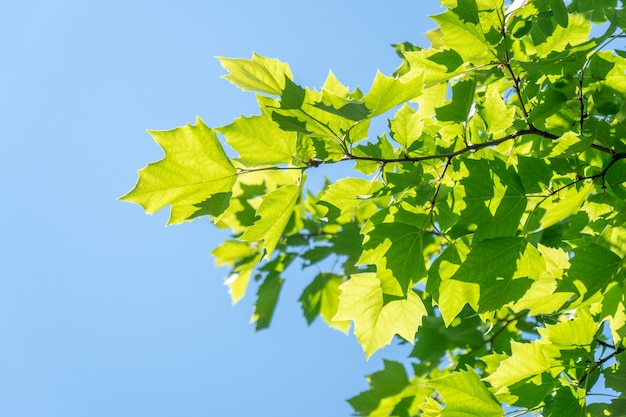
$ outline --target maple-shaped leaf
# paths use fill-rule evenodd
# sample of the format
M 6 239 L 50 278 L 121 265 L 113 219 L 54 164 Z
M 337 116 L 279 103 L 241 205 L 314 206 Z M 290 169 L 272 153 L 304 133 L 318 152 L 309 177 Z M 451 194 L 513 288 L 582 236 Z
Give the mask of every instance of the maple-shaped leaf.
M 387 77 L 378 71 L 371 88 L 367 95 L 364 98 L 364 103 L 370 111 L 369 118 L 383 113 L 418 96 L 423 91 L 423 73 L 422 71 L 399 78 Z
M 278 274 L 270 274 L 259 287 L 257 294 L 257 300 L 255 304 L 254 313 L 250 321 L 256 323 L 256 331 L 258 331 L 269 327 L 272 318 L 275 311 L 278 300 L 284 281 Z
M 491 134 L 495 134 L 503 131 L 511 127 L 513 123 L 515 115 L 515 108 L 512 106 L 507 104 L 500 93 L 497 90 L 497 88 L 488 88 L 485 96 L 485 100 L 482 104 L 479 114 L 482 116 L 487 126 L 487 131 Z
M 346 282 L 339 286 L 342 292 L 340 296 L 339 309 L 333 320 L 352 320 L 354 324 L 354 332 L 368 359 L 377 350 L 389 344 L 396 333 L 412 344 L 416 332 L 421 323 L 423 316 L 428 313 L 420 297 L 412 291 L 408 292 L 407 298 L 384 302 L 381 284 L 375 273 L 362 273 L 354 275 Z
M 567 349 L 573 349 L 579 347 L 589 346 L 594 340 L 599 328 L 600 324 L 593 319 L 588 309 L 581 308 L 575 311 L 575 318 L 572 319 L 568 317 L 564 318 L 558 323 L 553 325 L 549 324 L 545 327 L 536 329 L 543 340 L 548 341 L 562 350 Z
M 195 213 L 203 209 L 203 205 L 217 195 L 226 196 L 230 193 L 237 176 L 237 171 L 226 155 L 214 131 L 197 118 L 197 125 L 188 125 L 165 131 L 149 131 L 159 146 L 163 148 L 165 156 L 162 160 L 149 164 L 139 171 L 139 179 L 137 185 L 120 199 L 140 204 L 148 214 L 152 214 L 168 205 L 172 206 L 171 213 L 168 224 L 177 224 L 194 217 Z M 214 207 L 206 214 L 218 214 L 224 211 L 228 205 L 228 198 L 217 198 L 219 207 Z
M 285 82 L 286 78 L 292 79 L 293 78 L 289 65 L 278 60 L 264 57 L 254 53 L 251 59 L 217 57 L 224 68 L 231 73 L 223 77 L 243 90 L 259 92 L 275 95 L 281 95 L 285 87 Z
M 265 249 L 267 253 L 267 258 L 270 258 L 280 239 L 291 216 L 300 194 L 303 181 L 299 185 L 291 184 L 279 188 L 263 196 L 260 205 L 256 211 L 256 215 L 259 219 L 240 236 L 240 239 L 246 241 L 263 241 L 262 245 Z
M 550 369 L 550 361 L 544 350 L 547 345 L 540 340 L 536 340 L 530 343 L 511 342 L 511 356 L 501 361 L 497 369 L 490 375 L 484 379 L 498 390 L 503 389 L 515 383 L 540 374 Z
M 210 253 L 216 258 L 216 263 L 218 266 L 225 265 L 233 266 L 230 274 L 223 283 L 228 286 L 233 305 L 242 299 L 246 292 L 251 275 L 254 269 L 260 261 L 262 257 L 262 253 L 256 248 L 252 247 L 247 243 L 228 239 Z
M 411 146 L 421 135 L 424 126 L 424 122 L 420 117 L 419 113 L 407 104 L 404 104 L 396 113 L 394 119 L 390 120 L 389 123 L 390 133 L 393 139 L 398 143 L 407 151 Z
M 311 324 L 319 314 L 328 325 L 341 331 L 347 333 L 350 325 L 350 321 L 339 321 L 333 320 L 338 308 L 340 291 L 339 287 L 343 282 L 343 277 L 328 273 L 320 273 L 315 278 L 304 290 L 299 300 L 302 306 L 304 315 L 308 323 Z
M 475 311 L 481 312 L 496 311 L 505 305 L 522 297 L 530 287 L 533 281 L 545 271 L 545 263 L 537 249 L 522 238 L 505 237 L 485 240 L 475 243 L 470 247 L 461 239 L 443 252 L 430 268 L 427 289 L 434 297 L 439 306 L 443 318 L 447 325 L 460 313 L 465 304 L 469 304 Z
M 376 265 L 381 276 L 388 272 L 397 282 L 395 286 L 384 286 L 385 293 L 397 296 L 404 296 L 411 286 L 426 276 L 426 261 L 424 253 L 424 231 L 413 224 L 406 223 L 397 218 L 395 222 L 387 223 L 372 223 L 370 228 L 361 232 L 366 236 L 363 243 L 363 252 L 358 262 L 361 265 Z M 407 218 L 407 221 L 413 219 Z
M 371 198 L 374 193 L 382 188 L 383 184 L 378 181 L 369 181 L 357 178 L 343 178 L 332 184 L 324 191 L 317 204 L 323 206 L 327 209 L 325 216 L 330 222 L 343 215 L 352 211 L 364 200 Z
M 472 62 L 475 66 L 489 62 L 492 57 L 490 51 L 490 47 L 481 28 L 476 24 L 472 22 L 462 20 L 454 11 L 449 10 L 441 14 L 431 17 L 434 21 L 440 25 L 442 30 L 444 43 L 447 48 L 454 50 L 460 54 L 465 62 Z
M 446 404 L 441 413 L 441 417 L 460 417 L 464 416 L 471 417 L 502 417 L 504 414 L 501 405 L 489 391 L 478 375 L 472 368 L 468 368 L 468 370 L 455 372 L 437 379 L 430 381 L 430 385 L 434 387 L 440 395 Z
M 605 288 L 614 278 L 622 263 L 622 259 L 616 254 L 610 250 L 602 246 L 595 244 L 591 244 L 578 247 L 572 250 L 574 255 L 570 262 L 571 265 L 568 274 L 568 278 L 564 280 L 559 289 L 574 291 L 578 292 L 582 297 L 581 301 L 587 300 L 600 290 Z
M 229 145 L 238 152 L 240 161 L 249 166 L 269 164 L 291 163 L 296 153 L 297 136 L 295 132 L 285 131 L 266 114 L 260 116 L 244 117 L 237 118 L 232 124 L 219 128 L 219 132 L 224 135 Z

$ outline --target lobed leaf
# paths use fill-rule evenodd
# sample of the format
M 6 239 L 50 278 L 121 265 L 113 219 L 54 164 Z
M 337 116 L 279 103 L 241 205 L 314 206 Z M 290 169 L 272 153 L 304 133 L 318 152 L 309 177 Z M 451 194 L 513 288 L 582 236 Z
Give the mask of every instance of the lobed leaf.
M 354 275 L 346 282 L 340 286 L 341 292 L 338 311 L 333 320 L 352 320 L 354 324 L 354 332 L 365 353 L 367 358 L 381 348 L 389 344 L 396 334 L 412 343 L 415 334 L 421 323 L 423 317 L 427 312 L 420 298 L 413 291 L 409 292 L 406 299 L 397 299 L 384 304 L 384 299 L 380 281 L 374 273 L 362 273 Z
M 236 180 L 237 171 L 226 155 L 213 129 L 209 128 L 198 118 L 195 126 L 189 124 L 169 131 L 149 131 L 154 139 L 164 150 L 165 156 L 162 160 L 149 164 L 139 171 L 139 181 L 130 192 L 123 196 L 121 200 L 140 204 L 148 214 L 152 214 L 168 205 L 172 206 L 168 224 L 176 224 L 192 218 L 201 208 L 203 203 L 218 194 L 229 194 Z M 217 216 L 228 206 L 228 198 L 220 199 L 218 206 L 212 208 L 210 214 Z

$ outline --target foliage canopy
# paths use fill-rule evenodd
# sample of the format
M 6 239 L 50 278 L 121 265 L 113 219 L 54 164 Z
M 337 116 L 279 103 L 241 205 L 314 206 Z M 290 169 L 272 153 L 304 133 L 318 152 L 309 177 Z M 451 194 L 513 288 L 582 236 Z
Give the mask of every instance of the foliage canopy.
M 426 35 L 432 44 L 427 50 L 406 42 L 394 46 L 402 63 L 390 77 L 377 72 L 368 92 L 346 87 L 331 72 L 320 90 L 299 86 L 286 63 L 254 54 L 251 59 L 219 58 L 230 82 L 257 95 L 259 115 L 238 118 L 226 126 L 211 128 L 202 123 L 151 133 L 166 157 L 141 169 L 137 186 L 121 199 L 141 204 L 149 214 L 171 205 L 170 225 L 209 215 L 218 227 L 231 229 L 232 236 L 213 251 L 218 263 L 232 268 L 226 282 L 234 303 L 244 296 L 252 278 L 259 283 L 254 318 L 258 330 L 269 326 L 290 263 L 318 271 L 299 299 L 309 324 L 319 316 L 330 326 L 348 333 L 350 324 L 367 357 L 396 339 L 411 343 L 411 376 L 401 362 L 385 361 L 384 369 L 369 376 L 371 389 L 348 400 L 358 416 L 500 416 L 505 415 L 584 416 L 626 416 L 624 345 L 626 334 L 626 204 L 626 52 L 618 47 L 626 29 L 626 12 L 616 0 L 533 0 L 504 4 L 502 0 L 440 0 L 446 11 L 431 18 L 440 26 Z M 353 172 L 314 191 L 306 188 L 306 171 L 341 163 Z M 373 137 L 369 123 L 376 118 L 388 119 L 388 132 Z M 593 397 L 605 384 L 615 395 Z M 230 158 L 219 137 L 238 155 Z

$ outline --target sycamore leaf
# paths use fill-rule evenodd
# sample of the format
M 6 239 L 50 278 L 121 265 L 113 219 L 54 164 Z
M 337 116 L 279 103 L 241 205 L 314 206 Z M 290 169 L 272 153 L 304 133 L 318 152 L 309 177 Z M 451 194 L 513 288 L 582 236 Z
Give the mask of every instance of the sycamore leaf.
M 223 77 L 243 90 L 259 92 L 275 95 L 281 95 L 285 87 L 285 78 L 293 79 L 289 65 L 276 59 L 267 58 L 254 53 L 251 59 L 217 57 L 224 68 L 231 73 Z
M 364 200 L 371 198 L 374 193 L 382 188 L 383 184 L 377 181 L 373 182 L 357 178 L 343 178 L 332 184 L 324 191 L 317 204 L 323 206 L 327 209 L 325 216 L 330 222 L 343 215 L 352 211 Z
M 462 122 L 466 121 L 474 102 L 474 95 L 476 87 L 476 80 L 473 78 L 456 83 L 452 88 L 452 98 L 449 103 L 444 106 L 435 109 L 437 118 L 442 121 Z
M 548 325 L 544 328 L 538 328 L 538 331 L 543 340 L 548 341 L 561 349 L 572 349 L 583 346 L 589 346 L 594 340 L 600 324 L 593 319 L 588 309 L 578 309 L 575 314 L 575 319 L 563 318 L 559 323 L 552 325 Z
M 417 282 L 426 275 L 426 262 L 424 258 L 424 232 L 413 225 L 395 221 L 397 222 L 375 224 L 371 230 L 367 232 L 363 245 L 363 253 L 358 264 L 375 264 L 379 272 L 388 271 L 399 285 L 398 291 L 392 291 L 386 287 L 385 292 L 392 295 L 402 296 L 406 294 L 412 284 Z
M 421 119 L 418 112 L 405 103 L 395 114 L 395 118 L 389 121 L 389 127 L 392 138 L 406 150 L 410 148 L 414 141 L 420 137 L 425 123 Z
M 320 273 L 315 278 L 304 290 L 299 299 L 301 303 L 304 315 L 308 323 L 311 324 L 319 314 L 328 325 L 346 333 L 348 332 L 350 325 L 350 321 L 337 321 L 333 319 L 337 312 L 339 302 L 340 286 L 344 281 L 342 276 L 326 273 Z
M 460 313 L 465 304 L 469 304 L 475 311 L 482 312 L 496 311 L 502 307 L 521 298 L 531 286 L 533 280 L 542 275 L 545 270 L 545 263 L 536 248 L 521 238 L 509 237 L 501 237 L 478 242 L 469 247 L 462 241 L 446 249 L 430 268 L 427 289 L 434 297 L 440 308 L 443 318 L 447 325 Z
M 504 131 L 512 126 L 515 116 L 515 109 L 513 106 L 509 106 L 503 99 L 501 95 L 496 88 L 488 88 L 485 96 L 485 100 L 482 104 L 482 108 L 479 112 L 485 121 L 489 133 L 494 134 Z
M 198 118 L 195 126 L 189 124 L 172 130 L 164 131 L 149 131 L 154 139 L 164 150 L 165 156 L 162 160 L 149 164 L 139 171 L 139 181 L 133 189 L 120 199 L 140 204 L 148 214 L 152 214 L 168 205 L 172 206 L 171 213 L 168 224 L 180 223 L 191 218 L 212 195 L 230 193 L 237 176 L 237 171 L 226 155 L 214 131 Z M 228 199 L 220 199 L 220 206 L 215 212 L 224 211 L 228 204 Z
M 568 278 L 563 284 L 562 288 L 566 290 L 573 290 L 579 293 L 584 301 L 609 284 L 620 267 L 622 263 L 622 259 L 612 251 L 596 244 L 584 245 L 573 250 L 574 255 L 570 262 L 571 265 L 568 274 Z
M 474 23 L 462 21 L 459 16 L 450 10 L 441 14 L 430 17 L 441 26 L 445 46 L 450 49 L 454 50 L 460 54 L 465 62 L 470 62 L 476 65 L 484 64 L 490 61 L 492 57 L 489 46 L 481 29 Z
M 463 59 L 456 51 L 447 53 L 442 56 L 442 52 L 429 50 L 419 50 L 415 51 L 407 51 L 402 54 L 412 69 L 423 71 L 425 94 L 429 91 L 431 87 L 442 84 L 446 87 L 444 82 L 456 77 L 465 72 L 468 66 L 464 63 Z
M 418 328 L 421 324 L 422 318 L 427 312 L 422 301 L 413 291 L 409 291 L 406 299 L 393 300 L 385 304 L 380 282 L 375 273 L 362 273 L 354 275 L 346 282 L 340 286 L 341 292 L 338 311 L 333 320 L 352 320 L 354 324 L 354 332 L 368 359 L 377 350 L 389 344 L 395 334 L 412 343 Z
M 612 336 L 615 344 L 619 343 L 622 337 L 626 337 L 626 282 L 622 281 L 621 283 L 613 286 L 605 293 L 603 302 L 602 317 L 606 317 L 609 323 Z
M 432 380 L 430 383 L 437 391 L 441 396 L 446 405 L 441 412 L 441 417 L 502 417 L 504 414 L 501 405 L 489 391 L 478 375 L 471 367 L 464 371 L 457 371 L 443 377 Z
M 270 274 L 259 287 L 257 294 L 257 299 L 254 312 L 251 321 L 256 323 L 256 331 L 269 327 L 271 320 L 273 316 L 284 280 L 276 274 Z
M 537 340 L 530 343 L 511 342 L 511 348 L 512 352 L 511 356 L 501 362 L 496 371 L 484 379 L 488 382 L 495 388 L 499 390 L 520 381 L 540 374 L 550 369 L 550 362 L 543 349 L 544 345 L 541 340 Z
M 246 241 L 256 241 L 263 240 L 263 246 L 267 253 L 267 258 L 270 258 L 279 241 L 292 214 L 297 201 L 300 195 L 303 181 L 298 185 L 287 185 L 279 188 L 263 196 L 261 203 L 256 212 L 256 215 L 259 219 L 240 236 L 240 239 Z
M 229 145 L 238 152 L 240 161 L 250 166 L 269 164 L 291 163 L 296 153 L 296 133 L 284 130 L 266 115 L 237 118 L 232 124 L 219 128 L 219 132 L 224 135 Z
M 261 259 L 262 255 L 258 250 L 243 242 L 231 240 L 227 240 L 211 252 L 214 257 L 215 255 L 217 265 L 233 265 L 231 273 L 226 279 L 224 284 L 228 286 L 233 304 L 236 304 L 245 295 L 250 278 L 253 271 Z
M 364 103 L 370 111 L 369 117 L 373 117 L 389 110 L 418 96 L 422 92 L 423 86 L 423 72 L 418 72 L 410 77 L 406 76 L 398 78 L 388 77 L 377 71 L 377 73 L 369 93 L 364 98 Z

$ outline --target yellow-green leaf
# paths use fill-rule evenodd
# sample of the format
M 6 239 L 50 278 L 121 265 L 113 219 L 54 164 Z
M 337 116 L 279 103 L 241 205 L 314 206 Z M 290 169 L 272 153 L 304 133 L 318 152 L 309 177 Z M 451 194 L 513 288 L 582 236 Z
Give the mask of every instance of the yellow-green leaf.
M 149 164 L 139 171 L 139 180 L 135 187 L 120 199 L 140 204 L 148 214 L 152 214 L 168 205 L 172 206 L 170 218 L 168 224 L 180 223 L 193 217 L 211 197 L 218 195 L 225 196 L 229 194 L 236 179 L 237 171 L 226 155 L 213 129 L 209 128 L 198 118 L 195 126 L 190 124 L 167 131 L 149 131 L 154 139 L 164 150 L 165 156 L 162 160 Z M 219 198 L 219 206 L 211 214 L 220 214 L 228 205 L 228 198 Z
M 276 59 L 267 58 L 254 53 L 251 59 L 217 57 L 224 68 L 231 73 L 223 77 L 243 90 L 259 92 L 275 95 L 281 95 L 285 87 L 285 77 L 293 79 L 291 71 L 288 65 Z
M 376 273 L 362 273 L 354 275 L 346 282 L 340 286 L 342 292 L 340 296 L 339 308 L 334 320 L 352 320 L 354 324 L 354 332 L 368 359 L 376 351 L 390 343 L 396 333 L 412 344 L 416 332 L 422 321 L 422 317 L 428 313 L 422 301 L 413 291 L 409 291 L 406 299 L 395 300 L 384 303 L 380 280 L 376 277 Z
M 237 118 L 232 124 L 219 128 L 219 132 L 224 135 L 229 145 L 238 152 L 240 161 L 249 166 L 269 164 L 291 163 L 296 153 L 297 136 L 295 132 L 285 131 L 266 114 L 261 116 L 243 117 Z
M 537 340 L 530 343 L 522 343 L 511 341 L 511 347 L 512 353 L 510 357 L 502 361 L 494 373 L 485 378 L 494 388 L 499 389 L 509 386 L 524 379 L 538 375 L 550 369 L 550 363 L 543 349 L 543 341 Z
M 293 212 L 296 203 L 299 198 L 303 181 L 302 180 L 300 185 L 287 185 L 277 189 L 263 196 L 261 203 L 256 212 L 258 219 L 252 226 L 247 229 L 240 239 L 246 241 L 263 241 L 263 246 L 267 253 L 268 258 L 271 256 L 283 233 L 286 226 Z
M 454 372 L 443 377 L 432 380 L 430 383 L 437 391 L 441 396 L 446 405 L 441 412 L 441 417 L 502 417 L 504 414 L 501 405 L 489 391 L 478 375 L 472 368 L 465 371 Z

